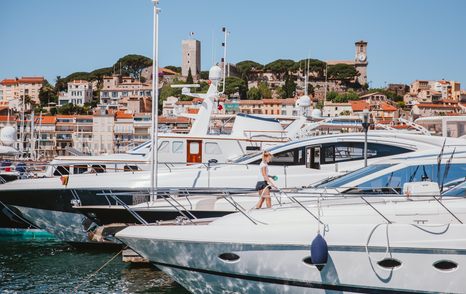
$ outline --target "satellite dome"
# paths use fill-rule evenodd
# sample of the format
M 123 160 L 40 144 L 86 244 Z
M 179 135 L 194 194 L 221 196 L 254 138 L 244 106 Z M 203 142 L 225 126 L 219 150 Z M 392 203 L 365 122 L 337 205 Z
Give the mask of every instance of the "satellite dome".
M 311 118 L 312 117 L 320 118 L 322 115 L 322 114 L 321 110 L 317 109 L 313 109 L 311 114 Z
M 220 80 L 222 77 L 222 69 L 218 66 L 214 65 L 216 66 L 212 66 L 209 71 L 209 80 L 213 80 L 212 81 L 216 80 Z
M 297 99 L 296 106 L 301 107 L 310 107 L 311 103 L 311 100 L 309 96 L 305 95 L 303 95 L 298 100 Z
M 10 126 L 5 126 L 0 132 L 0 140 L 4 145 L 8 146 L 13 145 L 16 140 L 16 130 L 14 127 Z

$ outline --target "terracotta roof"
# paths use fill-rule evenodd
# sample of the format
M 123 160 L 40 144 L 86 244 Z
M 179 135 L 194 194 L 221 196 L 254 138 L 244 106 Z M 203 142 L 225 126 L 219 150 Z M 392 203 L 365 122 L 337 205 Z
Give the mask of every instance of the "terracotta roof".
M 453 99 L 441 99 L 443 100 L 439 100 L 438 102 L 443 103 L 449 103 L 456 104 L 459 102 Z
M 239 105 L 259 105 L 263 104 L 263 100 L 239 100 Z
M 420 108 L 429 108 L 446 109 L 457 109 L 460 107 L 457 105 L 445 105 L 441 104 L 427 103 L 420 103 L 415 105 L 416 106 Z
M 55 116 L 42 116 L 42 120 L 40 117 L 37 117 L 36 124 L 55 124 L 57 120 L 57 117 Z
M 14 79 L 5 79 L 1 81 L 0 84 L 5 85 L 12 85 L 17 84 L 17 81 Z
M 358 100 L 354 101 L 350 101 L 351 106 L 353 111 L 363 111 L 364 109 L 368 109 L 370 108 L 368 103 L 365 101 Z
M 163 72 L 165 74 L 173 75 L 177 75 L 177 73 L 169 69 L 165 68 L 159 68 L 159 72 Z
M 74 80 L 69 83 L 78 84 L 87 84 L 91 82 L 84 80 Z
M 181 105 L 192 105 L 193 103 L 193 101 L 178 101 L 174 104 Z
M 384 111 L 396 111 L 397 109 L 398 108 L 394 106 L 384 102 L 383 102 L 381 103 L 380 104 L 380 108 Z
M 118 111 L 115 113 L 115 117 L 118 119 L 129 119 L 133 118 L 133 114 L 129 113 L 126 113 L 122 111 Z
M 197 108 L 188 108 L 187 111 L 188 114 L 197 114 L 199 111 L 199 109 Z
M 43 77 L 23 77 L 17 80 L 19 81 L 17 82 L 22 83 L 41 83 L 45 80 L 44 79 Z
M 159 116 L 158 118 L 158 122 L 161 123 L 189 123 L 190 120 L 188 118 L 182 117 L 171 117 Z
M 1 115 L 0 117 L 0 121 L 5 122 L 7 122 L 8 121 L 8 117 L 9 119 L 10 122 L 14 122 L 16 120 L 16 116 L 10 115 L 12 116 L 7 117 L 9 116 L 5 115 Z

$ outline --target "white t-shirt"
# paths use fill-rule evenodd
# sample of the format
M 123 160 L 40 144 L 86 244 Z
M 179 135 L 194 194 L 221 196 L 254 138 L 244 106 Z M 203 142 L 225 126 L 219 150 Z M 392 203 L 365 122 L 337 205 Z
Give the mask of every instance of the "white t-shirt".
M 259 166 L 259 170 L 257 180 L 260 181 L 265 181 L 264 178 L 264 176 L 262 174 L 262 168 L 265 167 L 266 167 L 266 175 L 270 174 L 269 173 L 268 167 L 268 163 L 264 161 L 262 161 Z

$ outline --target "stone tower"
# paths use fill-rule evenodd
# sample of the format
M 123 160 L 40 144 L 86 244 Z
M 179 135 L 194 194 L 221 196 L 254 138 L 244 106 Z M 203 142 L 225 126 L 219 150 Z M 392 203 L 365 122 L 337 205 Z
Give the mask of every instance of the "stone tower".
M 368 66 L 367 58 L 367 45 L 368 43 L 362 40 L 355 43 L 355 66 L 356 70 L 360 73 L 357 79 L 360 84 L 363 85 L 367 84 L 367 64 Z
M 182 40 L 182 76 L 187 77 L 190 68 L 193 77 L 197 77 L 200 73 L 201 69 L 201 54 L 200 41 L 193 39 L 186 40 Z

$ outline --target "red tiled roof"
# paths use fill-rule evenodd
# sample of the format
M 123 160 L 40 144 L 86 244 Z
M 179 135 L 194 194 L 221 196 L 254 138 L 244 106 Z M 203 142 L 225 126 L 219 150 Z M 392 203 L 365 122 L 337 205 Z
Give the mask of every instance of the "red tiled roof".
M 10 122 L 14 122 L 16 120 L 16 116 L 11 115 L 11 116 L 8 117 L 7 115 L 1 115 L 0 117 L 0 121 L 5 122 L 7 122 L 9 120 Z
M 239 100 L 239 105 L 258 105 L 263 104 L 263 100 Z
M 22 83 L 41 83 L 45 80 L 44 79 L 43 77 L 23 77 L 17 80 L 19 81 L 17 82 Z
M 379 104 L 381 105 L 380 106 L 383 111 L 396 111 L 397 109 L 396 107 L 387 103 L 383 102 Z
M 174 104 L 181 105 L 192 105 L 193 103 L 193 101 L 178 101 Z
M 442 104 L 426 103 L 420 103 L 415 105 L 416 106 L 420 108 L 429 108 L 446 109 L 457 109 L 460 107 L 457 105 L 446 105 Z
M 126 113 L 122 111 L 117 111 L 115 114 L 116 118 L 119 119 L 129 119 L 133 118 L 133 114 L 129 113 Z
M 5 85 L 12 85 L 17 84 L 17 81 L 14 79 L 5 79 L 1 81 L 0 84 Z
M 184 117 L 171 117 L 159 116 L 158 118 L 158 122 L 161 123 L 189 123 L 189 119 Z
M 351 106 L 353 111 L 363 111 L 364 109 L 368 109 L 370 108 L 368 103 L 365 101 L 358 100 L 354 101 L 350 101 Z
M 57 117 L 55 116 L 42 116 L 42 120 L 40 117 L 37 117 L 36 124 L 55 124 L 57 120 Z

